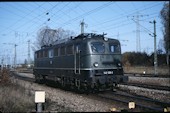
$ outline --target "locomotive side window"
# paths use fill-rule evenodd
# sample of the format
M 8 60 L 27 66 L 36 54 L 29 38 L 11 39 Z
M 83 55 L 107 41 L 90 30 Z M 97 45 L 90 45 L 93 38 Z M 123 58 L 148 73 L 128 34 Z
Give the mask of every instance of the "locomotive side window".
M 40 56 L 42 59 L 43 57 L 43 51 L 39 52 L 41 53 Z
M 38 57 L 37 53 L 36 52 L 34 56 L 36 60 Z
M 40 51 L 36 54 L 38 54 L 38 58 L 40 58 Z
M 43 51 L 43 57 L 45 57 L 45 51 Z
M 42 58 L 43 54 L 42 51 L 39 51 L 38 54 L 38 58 Z
M 92 52 L 97 53 L 104 53 L 105 49 L 104 43 L 100 42 L 92 42 L 91 45 Z
M 45 57 L 48 57 L 48 52 L 49 51 L 45 50 Z
M 109 44 L 109 48 L 111 53 L 119 53 L 120 51 L 120 46 L 115 44 Z
M 65 55 L 65 47 L 61 47 L 60 49 L 60 53 L 61 57 L 63 55 Z
M 39 52 L 37 52 L 37 58 L 39 58 Z
M 53 53 L 54 53 L 52 49 L 47 52 L 49 52 L 48 56 L 49 54 L 49 58 L 53 58 Z
M 80 46 L 80 44 L 78 44 L 74 47 L 76 47 L 75 50 L 76 53 L 79 53 L 81 51 Z
M 73 45 L 68 45 L 66 49 L 66 53 L 70 55 L 71 54 L 73 54 Z
M 56 48 L 54 50 L 54 56 L 58 56 L 58 50 L 60 49 Z
M 48 57 L 48 53 L 47 50 L 44 50 L 43 53 L 43 57 Z

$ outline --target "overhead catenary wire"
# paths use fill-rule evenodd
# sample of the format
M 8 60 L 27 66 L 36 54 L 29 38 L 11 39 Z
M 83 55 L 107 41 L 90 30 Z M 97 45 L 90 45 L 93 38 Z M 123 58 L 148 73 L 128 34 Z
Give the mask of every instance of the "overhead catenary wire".
M 103 24 L 107 24 L 106 23 L 118 20 L 124 17 L 126 17 L 132 15 L 138 11 L 141 12 L 139 11 L 143 11 L 151 8 L 157 6 L 161 4 L 158 4 L 154 5 L 156 4 L 153 5 L 149 7 L 140 9 L 136 11 L 137 10 L 131 11 L 129 12 L 133 12 L 132 13 L 124 15 L 125 16 L 121 16 L 114 18 L 113 19 L 102 22 L 95 25 L 89 26 L 91 27 L 95 27 Z M 125 14 L 123 13 L 119 15 Z
M 22 15 L 22 19 L 21 17 L 18 21 L 14 22 L 15 23 L 11 25 L 3 31 L 2 32 L 6 31 L 7 30 L 8 30 L 15 25 L 17 25 L 20 21 L 21 23 L 21 19 L 22 20 L 31 14 L 35 11 L 37 10 L 37 8 L 42 7 L 42 5 L 45 5 L 43 4 L 40 6 L 38 7 L 27 14 L 23 17 Z M 31 22 L 35 19 L 31 19 L 30 21 L 29 19 L 29 23 L 31 21 Z M 25 24 L 21 26 L 23 26 L 26 24 L 24 23 Z M 28 25 L 28 22 L 26 22 L 27 23 Z M 19 27 L 20 27 L 20 26 L 19 25 Z
M 154 6 L 155 6 L 155 5 L 154 4 Z
M 45 25 L 48 20 L 47 19 L 43 19 L 45 20 L 39 25 L 35 25 L 39 28 L 40 28 L 44 25 Z M 45 15 L 45 13 L 41 13 L 41 16 Z M 38 30 L 34 30 L 33 32 L 37 31 Z M 34 24 L 29 25 L 32 26 Z M 51 18 L 50 21 L 52 21 Z M 53 21 L 54 23 L 56 22 L 54 21 Z M 55 6 L 57 6 L 56 4 Z M 61 9 L 60 8 L 60 10 L 61 10 Z
M 64 26 L 70 24 L 71 21 L 74 21 L 78 19 L 86 16 L 98 11 L 112 4 L 112 2 L 110 3 L 111 2 L 104 4 L 90 11 L 83 14 L 72 19 L 67 21 L 67 22 L 61 24 L 61 26 Z
M 106 30 L 110 31 L 114 29 L 118 29 L 116 28 L 119 27 L 121 28 L 127 25 L 129 25 L 133 23 L 128 22 L 128 20 L 123 21 L 121 18 L 126 17 L 126 15 L 130 15 L 132 13 L 137 11 L 134 10 L 131 12 L 125 14 L 122 9 L 122 15 L 120 16 L 111 18 L 104 18 L 105 21 L 104 22 L 108 21 L 112 19 L 112 21 L 106 23 L 110 24 L 108 25 L 105 23 L 100 24 L 100 19 L 99 21 L 91 20 L 88 18 L 87 18 L 88 16 L 93 18 L 96 19 L 91 15 L 96 13 L 99 11 L 95 11 L 88 14 L 88 12 L 92 11 L 93 9 L 86 12 L 85 11 L 81 13 L 77 13 L 77 15 L 73 17 L 73 16 L 69 15 L 72 13 L 65 15 L 64 13 L 72 12 L 73 13 L 77 11 L 73 9 L 75 8 L 73 7 L 79 7 L 77 2 L 76 2 L 77 4 L 71 6 L 70 4 L 68 9 L 67 5 L 64 10 L 60 11 L 56 14 L 56 11 L 60 10 L 58 9 L 57 9 L 59 5 L 55 8 L 53 7 L 56 6 L 58 4 L 63 3 L 64 3 L 62 6 L 66 5 L 68 3 L 60 2 L 55 2 L 56 4 L 48 3 L 47 1 L 47 3 L 50 7 L 51 8 L 47 8 L 44 4 L 39 11 L 39 13 L 35 19 L 36 16 L 32 14 L 28 15 L 30 16 L 34 16 L 30 18 L 26 17 L 23 18 L 27 20 L 26 21 L 26 22 L 22 24 L 18 24 L 14 24 L 15 27 L 12 26 L 7 28 L 6 26 L 2 25 L 4 27 L 3 31 L 5 28 L 7 32 L 2 32 L 3 34 L 7 34 L 9 37 L 9 33 L 12 33 L 12 35 L 16 32 L 21 33 L 25 35 L 26 34 L 25 30 L 26 31 L 30 34 L 35 34 L 40 27 L 45 25 L 49 25 L 56 24 L 54 25 L 58 27 L 68 21 L 60 21 L 56 20 L 56 16 L 58 16 L 60 17 L 57 19 L 64 20 L 65 16 L 69 18 L 65 19 L 66 20 L 70 21 L 70 22 L 70 24 L 65 24 L 65 26 L 61 26 L 61 27 L 65 27 L 70 26 L 71 29 L 72 24 L 76 22 L 79 19 L 85 18 L 89 19 L 89 23 L 86 24 L 90 25 L 88 27 L 88 29 L 91 29 L 97 27 L 93 25 L 97 25 L 98 27 L 96 28 L 100 30 L 101 31 L 103 30 L 108 31 Z M 154 4 L 149 4 L 145 7 L 139 8 L 137 9 L 140 10 L 145 9 L 142 11 L 146 11 L 153 8 L 154 7 L 152 6 L 157 7 L 159 2 Z M 40 6 L 44 3 L 40 3 L 36 2 L 31 5 L 38 6 Z M 21 18 L 23 16 L 18 14 L 18 16 L 16 17 Z M 120 11 L 122 7 L 116 2 L 119 6 L 120 7 L 119 9 Z M 150 18 L 145 18 L 147 19 L 142 19 L 147 21 Z M 50 21 L 47 21 L 48 17 L 50 18 Z M 120 32 L 120 35 L 124 33 L 122 32 Z M 80 17 L 76 19 L 75 18 L 75 17 Z M 148 29 L 149 29 L 148 27 L 144 26 L 145 27 Z M 12 13 L 12 10 L 10 10 L 11 12 L 9 13 Z M 48 11 L 48 15 L 46 15 L 46 14 Z M 43 14 L 40 16 L 41 12 Z M 51 17 L 54 13 L 55 15 Z M 19 23 L 19 19 L 18 20 L 18 22 L 16 23 Z M 77 24 L 77 28 L 79 29 L 78 26 Z M 146 29 L 145 32 L 148 32 Z M 34 11 L 31 13 L 34 13 L 35 9 Z M 51 10 L 49 9 L 54 8 Z M 29 14 L 29 11 L 28 13 L 25 14 Z M 81 3 L 84 4 L 84 3 L 85 2 Z M 71 11 L 68 10 L 71 9 Z M 15 13 L 14 16 L 16 16 Z M 74 18 L 76 20 L 73 20 Z M 114 22 L 114 24 L 111 23 Z M 22 38 L 21 35 L 20 38 Z M 31 8 L 30 11 L 32 10 Z M 153 17 L 154 19 L 154 14 Z M 119 17 L 120 17 L 120 19 L 118 18 Z M 19 40 L 19 35 L 18 38 Z M 45 18 L 45 14 L 46 16 Z M 20 19 L 22 20 L 24 19 Z M 73 30 L 75 30 L 74 28 Z M 88 15 L 85 15 L 86 14 Z M 86 20 L 85 21 L 86 23 Z M 120 21 L 117 21 L 118 20 Z M 44 24 L 45 23 L 47 24 Z M 59 24 L 60 23 L 62 24 Z M 105 28 L 102 28 L 103 27 Z M 27 31 L 28 30 L 30 31 Z
M 20 28 L 26 25 L 27 24 L 34 22 L 34 24 L 35 26 L 36 24 L 35 23 L 38 23 L 33 21 L 35 20 L 33 19 L 39 18 L 37 17 L 43 16 L 43 13 L 41 13 L 41 14 L 35 17 L 30 20 L 27 21 L 23 24 L 17 28 L 16 29 Z M 10 28 L 22 20 L 23 19 L 25 18 L 22 18 L 16 22 L 15 23 L 15 24 L 11 25 L 9 28 Z M 42 7 L 45 3 L 44 3 L 40 5 L 39 4 L 38 8 Z M 37 9 L 33 10 L 32 11 L 32 12 L 28 14 L 27 15 L 27 16 L 33 13 L 33 11 L 36 11 Z M 53 7 L 52 8 L 52 9 L 57 6 L 57 4 Z M 8 29 L 8 28 L 6 29 L 7 31 Z M 13 31 L 14 31 L 14 30 L 13 29 Z

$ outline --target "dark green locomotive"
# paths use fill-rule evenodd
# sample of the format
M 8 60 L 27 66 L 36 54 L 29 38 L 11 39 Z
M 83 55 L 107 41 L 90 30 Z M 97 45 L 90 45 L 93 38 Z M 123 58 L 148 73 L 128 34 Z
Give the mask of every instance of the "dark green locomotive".
M 35 52 L 35 62 L 33 72 L 35 76 L 35 80 L 38 82 L 45 82 L 48 80 L 54 81 L 54 82 L 58 83 L 63 86 L 68 86 L 73 87 L 78 89 L 89 90 L 106 90 L 111 89 L 116 85 L 120 83 L 126 82 L 129 80 L 128 79 L 123 73 L 122 63 L 120 42 L 118 40 L 114 39 L 107 38 L 103 35 L 98 35 L 90 33 L 85 33 L 73 38 L 60 40 L 55 43 L 54 45 L 50 46 L 45 46 L 41 48 L 41 49 Z

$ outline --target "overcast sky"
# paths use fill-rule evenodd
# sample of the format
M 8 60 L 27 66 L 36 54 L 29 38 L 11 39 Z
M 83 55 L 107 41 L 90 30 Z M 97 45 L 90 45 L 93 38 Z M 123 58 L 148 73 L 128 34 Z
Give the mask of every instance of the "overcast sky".
M 91 32 L 100 34 L 107 33 L 107 37 L 111 38 L 115 38 L 120 40 L 122 49 L 122 53 L 132 51 L 137 51 L 136 39 L 137 35 L 136 33 L 137 27 L 137 20 L 139 20 L 138 28 L 140 31 L 140 36 L 138 33 L 138 37 L 140 37 L 140 44 L 141 52 L 145 51 L 149 54 L 154 51 L 154 38 L 148 34 L 153 33 L 154 29 L 153 24 L 149 23 L 149 21 L 156 21 L 157 47 L 158 48 L 159 43 L 161 39 L 163 39 L 161 19 L 160 18 L 160 11 L 163 7 L 164 1 L 144 1 L 138 2 L 132 1 L 122 2 L 108 2 L 110 1 L 104 2 L 98 2 L 0 2 L 0 36 L 0 60 L 4 57 L 4 63 L 13 64 L 14 54 L 14 44 L 17 44 L 17 63 L 23 63 L 28 56 L 28 40 L 31 40 L 31 45 L 32 47 L 37 35 L 37 31 L 44 26 L 48 26 L 53 29 L 61 28 L 65 30 L 70 30 L 74 32 L 78 35 L 81 31 L 80 26 L 80 22 L 84 19 L 85 24 L 86 22 L 85 32 L 91 33 Z M 31 57 L 33 60 L 33 52 L 31 48 Z

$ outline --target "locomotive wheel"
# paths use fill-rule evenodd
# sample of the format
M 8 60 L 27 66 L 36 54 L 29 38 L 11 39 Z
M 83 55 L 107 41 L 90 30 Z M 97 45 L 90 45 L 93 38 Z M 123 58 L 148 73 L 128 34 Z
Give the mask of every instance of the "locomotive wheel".
M 41 82 L 40 77 L 41 76 L 37 75 L 35 77 L 35 81 L 36 83 L 40 83 Z
M 100 85 L 99 80 L 98 82 L 94 84 L 94 93 L 99 93 L 100 89 Z
M 99 86 L 95 86 L 94 89 L 93 93 L 99 93 L 100 89 Z
M 113 83 L 112 90 L 114 92 L 118 91 L 117 90 L 117 85 L 118 87 L 117 83 Z
M 89 86 L 85 86 L 84 88 L 84 92 L 88 95 L 90 92 L 89 88 L 87 87 Z
M 74 90 L 74 81 L 72 80 L 70 80 L 70 89 L 73 90 Z
M 38 78 L 38 77 L 35 76 L 35 83 L 39 83 L 40 82 Z
M 76 79 L 75 81 L 75 85 L 78 90 L 80 89 L 80 80 Z
M 47 81 L 46 76 L 42 76 L 42 83 L 47 84 Z
M 65 80 L 64 79 L 66 78 L 62 77 L 62 79 L 61 84 L 64 89 L 65 86 Z
M 84 92 L 84 88 L 80 80 L 79 79 L 75 79 L 77 80 L 74 80 L 74 91 L 78 93 L 83 93 Z
M 84 93 L 89 94 L 89 90 L 87 82 L 85 82 L 81 85 L 83 86 L 82 89 Z

